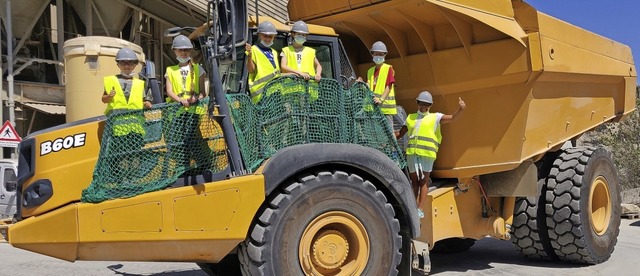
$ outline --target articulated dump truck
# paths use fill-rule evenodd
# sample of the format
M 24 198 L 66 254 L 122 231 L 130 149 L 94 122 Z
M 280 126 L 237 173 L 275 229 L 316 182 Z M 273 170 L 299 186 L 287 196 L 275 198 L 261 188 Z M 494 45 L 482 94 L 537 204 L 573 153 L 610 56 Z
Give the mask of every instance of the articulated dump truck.
M 615 248 L 620 224 L 620 188 L 616 169 L 606 148 L 576 146 L 577 138 L 602 124 L 619 122 L 635 110 L 636 71 L 630 48 L 542 13 L 521 0 L 470 1 L 466 0 L 317 1 L 289 0 L 290 20 L 303 20 L 311 25 L 307 45 L 314 48 L 323 68 L 323 78 L 318 84 L 288 77 L 276 78 L 265 86 L 263 98 L 254 104 L 248 96 L 244 44 L 256 42 L 256 25 L 268 18 L 247 16 L 245 2 L 228 0 L 210 2 L 211 25 L 199 39 L 210 82 L 210 98 L 200 103 L 199 131 L 209 147 L 178 150 L 199 141 L 172 139 L 179 106 L 161 103 L 144 112 L 145 146 L 121 152 L 110 152 L 112 116 L 93 118 L 34 133 L 19 144 L 19 210 L 7 238 L 13 246 L 66 260 L 168 261 L 194 262 L 211 275 L 404 275 L 430 272 L 429 252 L 439 251 L 458 252 L 469 249 L 476 240 L 487 237 L 510 240 L 524 256 L 593 265 L 607 260 Z M 370 90 L 355 79 L 373 65 L 368 49 L 378 39 L 388 46 L 387 62 L 395 68 L 397 104 L 414 113 L 417 94 L 426 89 L 434 95 L 433 110 L 448 114 L 456 111 L 459 96 L 467 102 L 466 112 L 456 123 L 442 126 L 443 139 L 432 175 L 433 183 L 423 207 L 427 215 L 419 220 L 402 150 L 379 110 L 372 107 Z M 278 50 L 287 45 L 289 25 L 271 20 L 279 31 L 273 47 Z M 177 153 L 205 153 L 208 161 L 194 173 L 194 161 Z M 135 168 L 138 177 L 123 176 L 122 171 L 108 167 Z

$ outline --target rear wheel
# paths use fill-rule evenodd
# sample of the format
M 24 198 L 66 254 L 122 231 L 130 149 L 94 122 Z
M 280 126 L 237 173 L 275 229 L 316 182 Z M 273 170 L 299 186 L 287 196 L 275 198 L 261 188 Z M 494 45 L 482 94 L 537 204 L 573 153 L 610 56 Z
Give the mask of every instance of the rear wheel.
M 551 244 L 555 253 L 560 260 L 583 263 L 594 264 L 603 262 L 609 259 L 616 243 L 619 232 L 621 198 L 617 172 L 608 152 L 601 148 L 572 148 L 563 151 L 553 164 L 547 184 L 548 190 L 546 194 L 546 209 L 548 232 Z
M 511 240 L 518 251 L 527 258 L 536 259 L 557 259 L 549 241 L 548 230 L 546 224 L 545 201 L 545 197 L 547 189 L 546 182 L 553 164 L 560 152 L 549 152 L 543 159 L 536 163 L 538 170 L 538 175 L 537 188 L 539 192 L 539 196 L 523 197 L 517 199 L 515 204 Z
M 400 226 L 393 209 L 382 192 L 371 183 L 354 174 L 342 172 L 322 172 L 315 175 L 309 175 L 284 187 L 273 195 L 250 231 L 250 238 L 240 246 L 239 255 L 243 272 L 247 275 L 395 275 L 402 256 L 400 250 L 402 239 L 399 234 Z

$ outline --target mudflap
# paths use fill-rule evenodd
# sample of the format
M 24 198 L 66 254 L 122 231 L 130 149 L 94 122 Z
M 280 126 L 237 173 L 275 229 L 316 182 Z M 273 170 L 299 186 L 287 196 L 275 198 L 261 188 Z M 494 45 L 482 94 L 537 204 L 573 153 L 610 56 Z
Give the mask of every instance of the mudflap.
M 419 272 L 423 275 L 429 275 L 431 268 L 431 264 L 429 254 L 429 247 L 428 243 L 426 243 L 416 240 L 412 240 L 412 268 L 415 272 Z

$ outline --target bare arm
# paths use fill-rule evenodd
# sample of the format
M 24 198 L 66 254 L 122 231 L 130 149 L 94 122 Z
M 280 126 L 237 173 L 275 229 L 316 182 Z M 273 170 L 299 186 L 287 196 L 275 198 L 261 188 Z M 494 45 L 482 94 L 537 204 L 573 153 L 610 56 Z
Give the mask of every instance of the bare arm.
M 196 99 L 200 100 L 207 96 L 205 86 L 205 77 L 203 77 L 207 74 L 202 74 L 204 75 L 199 78 L 199 90 L 198 98 Z
M 247 51 L 247 56 L 246 58 L 248 63 L 247 65 L 248 73 L 254 73 L 256 69 L 255 63 L 253 62 L 252 53 L 252 48 L 250 44 L 246 43 L 245 47 L 246 53 Z
M 107 95 L 106 90 L 103 94 L 101 98 L 101 99 L 103 103 L 107 103 L 111 102 L 116 93 L 114 88 L 113 86 L 111 90 Z
M 374 96 L 374 103 L 376 104 L 380 104 L 384 101 L 385 101 L 389 94 L 391 89 L 390 90 L 390 86 L 386 86 L 384 91 L 380 98 L 375 98 Z M 390 84 L 393 85 L 393 84 L 394 83 Z
M 321 80 L 322 68 L 322 67 L 318 60 L 314 57 L 315 70 L 316 72 L 315 79 L 317 82 Z
M 403 125 L 401 129 L 399 131 L 395 131 L 394 134 L 396 138 L 396 139 L 400 139 L 401 138 L 405 135 L 408 130 L 407 126 L 405 125 Z
M 453 114 L 449 115 L 444 114 L 440 121 L 441 124 L 449 123 L 455 121 L 464 111 L 466 109 L 466 105 L 464 101 L 459 97 L 459 107 L 457 111 Z

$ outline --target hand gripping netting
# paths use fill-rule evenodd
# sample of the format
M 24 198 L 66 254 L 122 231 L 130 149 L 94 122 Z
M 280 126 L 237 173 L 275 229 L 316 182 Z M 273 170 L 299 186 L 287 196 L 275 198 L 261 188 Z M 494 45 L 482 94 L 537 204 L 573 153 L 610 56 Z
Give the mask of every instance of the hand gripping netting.
M 384 153 L 401 167 L 405 166 L 404 156 L 385 117 L 373 102 L 373 93 L 362 83 L 357 83 L 345 90 L 336 80 L 324 79 L 318 83 L 290 77 L 282 77 L 272 81 L 265 86 L 262 99 L 255 105 L 247 94 L 227 94 L 227 100 L 245 166 L 250 171 L 254 171 L 267 159 L 281 149 L 293 145 L 309 143 L 352 143 L 374 148 Z M 148 192 L 160 190 L 172 185 L 181 177 L 213 174 L 225 171 L 228 167 L 227 151 L 221 128 L 216 120 L 207 114 L 208 100 L 203 100 L 193 107 L 185 108 L 178 104 L 160 104 L 148 110 L 116 111 L 109 115 L 104 125 L 99 158 L 94 171 L 92 183 L 82 192 L 82 202 L 99 202 L 110 199 L 131 197 Z
M 107 118 L 104 125 L 99 158 L 94 171 L 92 183 L 82 193 L 82 202 L 100 202 L 108 199 L 129 197 L 162 189 L 175 183 L 179 177 L 224 171 L 227 165 L 226 147 L 220 126 L 216 121 L 207 115 L 208 100 L 203 100 L 188 109 L 177 103 L 169 104 L 161 104 L 147 110 L 114 111 Z
M 318 83 L 290 77 L 282 77 L 272 81 L 265 86 L 262 99 L 255 105 L 246 94 L 228 94 L 227 98 L 237 136 L 246 166 L 252 171 L 258 168 L 261 163 L 280 149 L 297 144 L 312 143 L 353 143 L 377 149 L 387 155 L 401 167 L 405 166 L 404 157 L 387 120 L 373 101 L 373 93 L 362 83 L 358 82 L 346 90 L 334 79 L 323 79 Z

